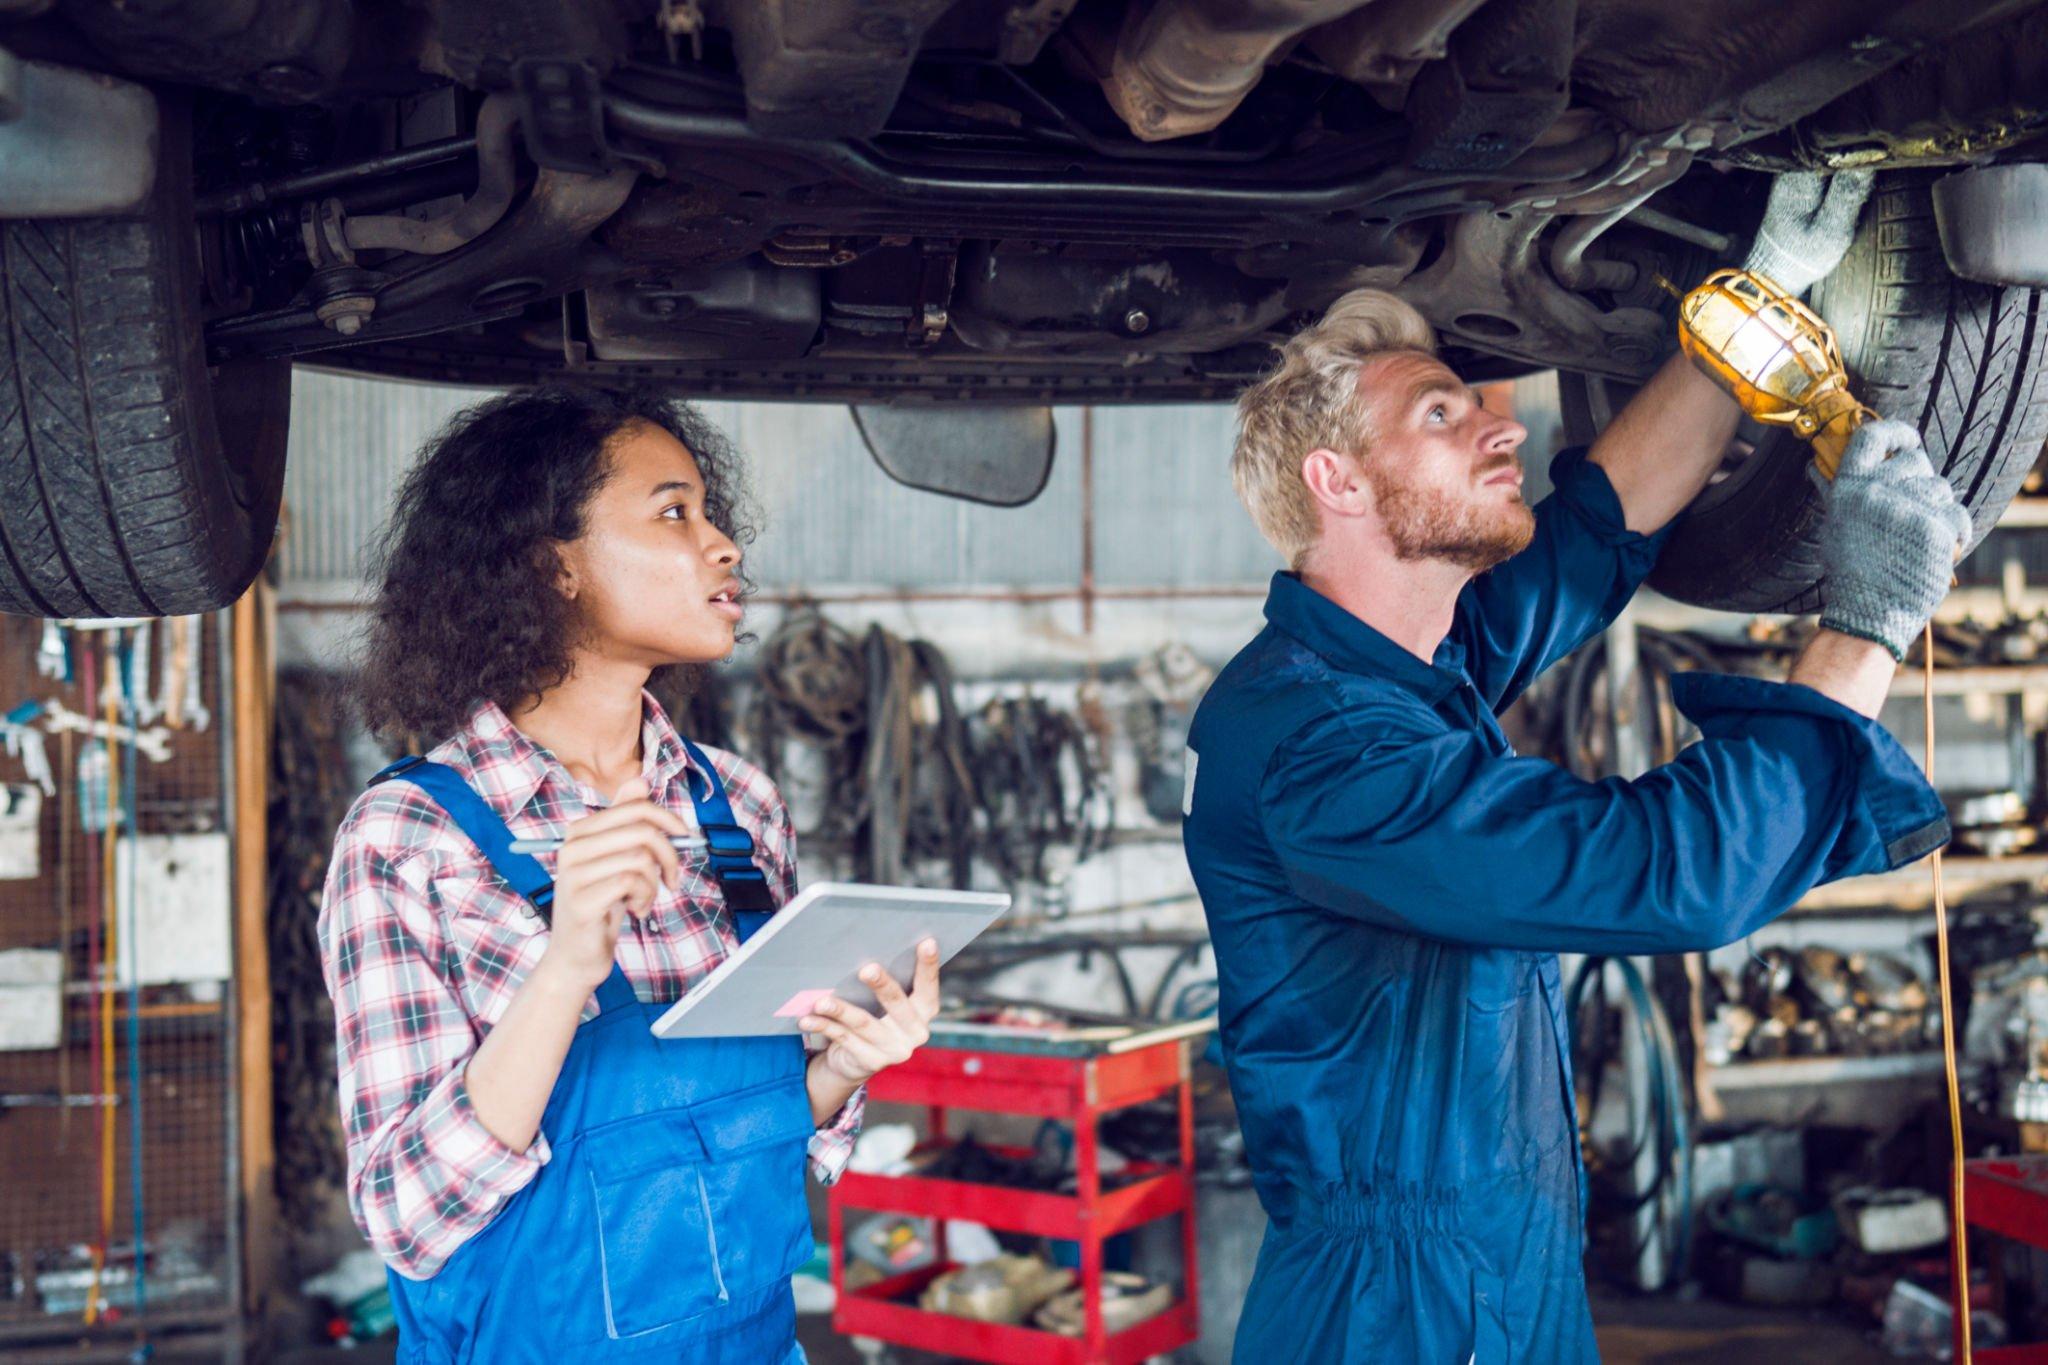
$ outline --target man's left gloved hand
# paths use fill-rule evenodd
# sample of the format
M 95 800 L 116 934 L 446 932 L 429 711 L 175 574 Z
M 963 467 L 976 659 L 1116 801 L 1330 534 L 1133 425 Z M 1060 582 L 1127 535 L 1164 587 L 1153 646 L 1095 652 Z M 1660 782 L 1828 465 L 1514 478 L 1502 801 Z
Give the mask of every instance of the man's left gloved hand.
M 1857 430 L 1847 445 L 1836 477 L 1826 492 L 1827 511 L 1818 546 L 1826 599 L 1820 625 L 1882 644 L 1899 660 L 1947 594 L 1958 550 L 1969 543 L 1973 521 L 1946 481 L 1933 470 L 1918 430 L 1904 422 L 1873 419 Z
M 1853 240 L 1858 217 L 1871 189 L 1875 172 L 1854 169 L 1829 176 L 1819 173 L 1794 173 L 1778 175 L 1744 268 L 1769 278 L 1797 297 L 1835 269 Z

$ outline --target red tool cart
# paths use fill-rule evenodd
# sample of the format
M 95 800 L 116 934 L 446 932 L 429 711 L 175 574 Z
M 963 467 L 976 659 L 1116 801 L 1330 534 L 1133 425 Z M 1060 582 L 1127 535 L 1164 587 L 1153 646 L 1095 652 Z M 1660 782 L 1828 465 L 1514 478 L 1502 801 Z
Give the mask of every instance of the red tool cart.
M 980 1361 L 1036 1365 L 1126 1365 L 1191 1343 L 1199 1337 L 1194 1199 L 1194 1143 L 1189 1038 L 1207 1025 L 1180 1025 L 1108 1039 L 1043 1037 L 1016 1030 L 950 1030 L 941 1022 L 926 1047 L 870 1082 L 870 1100 L 925 1106 L 930 1119 L 922 1154 L 945 1144 L 948 1109 L 1058 1119 L 1073 1125 L 1078 1190 L 1070 1195 L 912 1175 L 846 1174 L 829 1192 L 829 1233 L 837 1331 Z M 914 1300 L 934 1278 L 950 1269 L 943 1240 L 943 1219 L 975 1221 L 991 1228 L 1077 1242 L 1086 1308 L 1085 1335 L 1075 1338 L 1023 1325 L 991 1323 L 921 1309 Z M 1106 1332 L 1101 1305 L 1104 1241 L 1142 1224 L 1177 1214 L 1181 1220 L 1184 1294 L 1165 1311 L 1113 1335 Z M 930 1266 L 850 1291 L 845 1286 L 844 1224 L 847 1210 L 885 1211 L 939 1219 L 938 1257 Z M 1100 1169 L 1097 1123 L 1103 1114 L 1178 1093 L 1180 1154 L 1177 1165 L 1133 1162 L 1106 1191 Z M 1029 1157 L 1029 1151 L 991 1147 L 1007 1155 Z
M 1964 1210 L 1968 1226 L 2038 1248 L 2048 1249 L 2048 1154 L 1976 1158 L 1964 1162 Z M 2048 1342 L 1975 1349 L 1973 1355 L 1978 1365 L 2048 1365 Z M 2000 1257 L 1989 1258 L 1998 1299 L 2003 1307 L 2003 1276 L 1999 1273 Z

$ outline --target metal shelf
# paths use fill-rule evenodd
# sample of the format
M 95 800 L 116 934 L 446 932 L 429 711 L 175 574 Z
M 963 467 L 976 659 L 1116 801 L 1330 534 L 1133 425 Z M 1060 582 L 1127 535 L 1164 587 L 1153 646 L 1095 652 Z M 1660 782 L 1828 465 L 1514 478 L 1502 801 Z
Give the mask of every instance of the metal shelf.
M 1932 878 L 1925 859 L 1892 871 L 1865 875 L 1815 888 L 1794 906 L 1794 913 L 1869 907 L 1908 910 L 1924 910 L 1932 905 Z M 1950 904 L 1969 892 L 2006 885 L 2048 885 L 2048 855 L 2033 854 L 1999 858 L 1954 854 L 1943 859 L 1944 885 Z
M 1765 1059 L 1745 1059 L 1704 1067 L 1716 1091 L 1724 1091 L 1807 1086 L 1860 1081 L 1884 1081 L 1942 1073 L 1943 1056 L 1939 1049 L 1868 1055 L 1822 1055 Z
M 1917 1105 L 1940 1092 L 1944 1061 L 1938 1049 L 1871 1055 L 1823 1055 L 1762 1060 L 1746 1059 L 1703 1068 L 1701 1078 L 1719 1101 L 1722 1122 L 1737 1125 L 1764 1123 L 1787 1127 L 1828 1124 L 1884 1131 L 1895 1127 Z
M 2048 527 L 2048 496 L 2017 497 L 2001 516 L 1996 524 L 1996 529 L 2030 529 Z
M 1989 695 L 2015 695 L 2038 690 L 2048 692 L 2048 664 L 1937 667 L 1933 674 L 1933 694 L 1938 696 Z M 1915 663 L 1901 668 L 1890 686 L 1889 695 L 1895 698 L 1917 698 L 1922 695 L 1923 673 Z

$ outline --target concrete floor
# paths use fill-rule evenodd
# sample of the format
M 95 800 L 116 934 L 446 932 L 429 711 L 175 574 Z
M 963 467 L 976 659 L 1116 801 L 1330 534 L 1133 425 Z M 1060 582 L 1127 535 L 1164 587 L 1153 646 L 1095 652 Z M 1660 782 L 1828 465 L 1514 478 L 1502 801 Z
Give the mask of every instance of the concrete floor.
M 1669 1299 L 1625 1297 L 1594 1289 L 1593 1309 L 1604 1365 L 1724 1365 L 1730 1361 L 1748 1360 L 1776 1365 L 1897 1365 L 1897 1360 L 1880 1349 L 1875 1332 L 1836 1313 L 1753 1309 L 1709 1300 L 1683 1302 Z M 282 1353 L 256 1365 L 387 1365 L 395 1358 L 390 1343 L 372 1343 L 350 1351 L 313 1348 Z M 813 1365 L 861 1365 L 862 1357 L 821 1318 L 803 1318 L 799 1334 Z M 209 1365 L 217 1356 L 162 1350 L 154 1357 L 159 1365 Z M 901 1352 L 895 1359 L 906 1365 L 939 1365 L 948 1358 Z
M 1901 1365 L 1878 1344 L 1874 1328 L 1867 1330 L 1838 1314 L 1756 1309 L 1707 1300 L 1687 1303 L 1668 1299 L 1620 1297 L 1595 1289 L 1592 1307 L 1604 1365 L 1721 1365 L 1744 1360 L 1780 1365 Z M 821 1319 L 805 1319 L 799 1334 L 813 1365 L 860 1365 L 862 1358 Z M 937 1365 L 948 1358 L 906 1353 L 897 1357 L 905 1365 Z
M 1896 1365 L 1897 1360 L 1879 1346 L 1875 1324 L 1865 1327 L 1834 1311 L 1764 1310 L 1704 1299 L 1694 1302 L 1621 1296 L 1594 1289 L 1591 1305 L 1605 1365 L 1725 1365 L 1729 1361 L 1746 1360 L 1782 1365 Z

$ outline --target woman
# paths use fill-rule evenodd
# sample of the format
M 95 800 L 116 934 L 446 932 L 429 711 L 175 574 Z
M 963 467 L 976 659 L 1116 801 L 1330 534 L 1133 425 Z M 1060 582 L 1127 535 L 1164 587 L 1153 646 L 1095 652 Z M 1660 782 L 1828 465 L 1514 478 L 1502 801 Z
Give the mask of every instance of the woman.
M 795 889 L 791 818 L 773 784 L 745 760 L 683 740 L 645 688 L 655 671 L 727 658 L 742 620 L 741 503 L 730 445 L 687 405 L 554 387 L 511 394 L 466 410 L 432 441 L 401 492 L 388 536 L 363 678 L 368 720 L 387 740 L 440 741 L 428 755 L 389 768 L 355 804 L 338 834 L 319 927 L 334 1002 L 351 1209 L 390 1269 L 404 1362 L 636 1360 L 798 1362 L 789 1274 L 812 1254 L 802 1169 L 828 1182 L 842 1169 L 860 1122 L 862 1083 L 921 1044 L 938 1000 L 936 946 L 924 944 L 909 992 L 871 966 L 880 1014 L 827 998 L 800 1025 L 819 1045 L 809 1053 L 793 1038 L 657 1041 L 647 1026 Z M 729 855 L 678 857 L 669 837 L 692 831 L 689 809 Z M 508 850 L 509 837 L 565 837 L 549 868 Z

